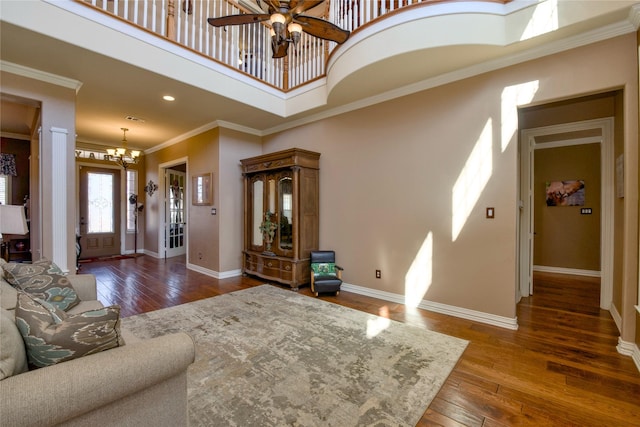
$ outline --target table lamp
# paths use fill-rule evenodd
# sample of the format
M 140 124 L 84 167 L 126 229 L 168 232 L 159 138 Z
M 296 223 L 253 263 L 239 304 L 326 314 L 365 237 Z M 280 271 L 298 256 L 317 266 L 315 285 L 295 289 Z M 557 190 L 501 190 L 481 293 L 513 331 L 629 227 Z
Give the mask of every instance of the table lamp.
M 24 207 L 20 205 L 0 205 L 0 242 L 2 242 L 2 256 L 7 262 L 9 254 L 8 247 L 9 241 L 5 242 L 1 239 L 3 234 L 26 235 L 29 231 L 27 225 Z

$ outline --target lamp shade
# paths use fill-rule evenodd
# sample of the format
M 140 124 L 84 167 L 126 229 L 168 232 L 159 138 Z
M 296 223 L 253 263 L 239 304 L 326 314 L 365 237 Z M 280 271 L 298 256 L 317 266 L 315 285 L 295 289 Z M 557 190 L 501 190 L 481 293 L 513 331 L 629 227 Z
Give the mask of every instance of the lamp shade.
M 24 207 L 19 205 L 0 205 L 0 234 L 8 234 L 25 235 L 29 231 L 27 226 Z

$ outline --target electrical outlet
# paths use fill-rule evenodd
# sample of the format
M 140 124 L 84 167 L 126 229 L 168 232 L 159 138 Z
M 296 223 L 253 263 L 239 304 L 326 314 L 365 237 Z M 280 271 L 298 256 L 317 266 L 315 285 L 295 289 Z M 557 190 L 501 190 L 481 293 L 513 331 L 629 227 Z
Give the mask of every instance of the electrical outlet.
M 375 273 L 375 277 L 378 279 L 382 278 L 381 277 L 381 270 L 376 270 Z

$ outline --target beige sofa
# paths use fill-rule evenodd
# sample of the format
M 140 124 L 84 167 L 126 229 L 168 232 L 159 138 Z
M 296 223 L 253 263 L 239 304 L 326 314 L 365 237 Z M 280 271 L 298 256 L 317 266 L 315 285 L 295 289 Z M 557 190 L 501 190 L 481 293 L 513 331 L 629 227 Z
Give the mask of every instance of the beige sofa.
M 30 426 L 61 425 L 84 426 L 90 425 L 111 426 L 179 426 L 188 424 L 187 401 L 187 368 L 194 361 L 195 349 L 193 341 L 187 334 L 178 333 L 147 340 L 138 340 L 123 329 L 124 346 L 50 366 L 21 373 L 16 373 L 0 381 L 0 426 Z M 69 275 L 69 280 L 82 301 L 79 305 L 70 310 L 70 314 L 103 307 L 97 299 L 95 277 L 91 275 Z M 16 290 L 0 277 L 0 301 L 5 319 L 2 325 L 0 348 L 12 342 L 7 338 L 8 328 L 15 327 L 15 323 L 5 321 L 8 314 L 13 320 L 17 296 Z M 2 353 L 6 356 L 6 346 Z

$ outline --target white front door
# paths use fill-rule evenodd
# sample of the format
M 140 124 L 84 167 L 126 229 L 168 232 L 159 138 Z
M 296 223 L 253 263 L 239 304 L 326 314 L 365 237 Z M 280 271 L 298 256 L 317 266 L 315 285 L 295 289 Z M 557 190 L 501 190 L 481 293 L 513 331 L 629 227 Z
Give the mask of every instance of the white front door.
M 167 169 L 165 173 L 165 246 L 165 251 L 166 257 L 172 257 L 186 254 L 186 230 L 185 193 L 186 173 L 170 169 Z

